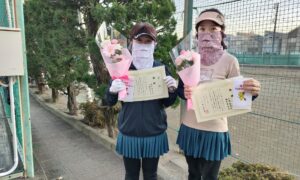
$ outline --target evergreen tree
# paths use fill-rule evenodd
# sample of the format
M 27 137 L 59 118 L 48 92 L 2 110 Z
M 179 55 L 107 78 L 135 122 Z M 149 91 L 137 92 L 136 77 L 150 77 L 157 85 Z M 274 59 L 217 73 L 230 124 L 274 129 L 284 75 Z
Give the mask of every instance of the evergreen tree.
M 86 55 L 85 35 L 84 31 L 79 24 L 77 8 L 76 4 L 72 1 L 54 1 L 32 0 L 27 2 L 25 12 L 27 19 L 28 28 L 26 30 L 33 39 L 27 39 L 29 46 L 28 46 L 30 54 L 29 58 L 29 63 L 31 63 L 33 69 L 37 69 L 33 63 L 39 62 L 43 66 L 48 83 L 52 90 L 53 100 L 55 101 L 57 94 L 57 90 L 67 91 L 68 99 L 68 107 L 70 114 L 75 115 L 77 114 L 76 96 L 78 93 L 75 87 L 76 83 L 80 81 L 83 75 L 87 73 L 88 65 Z M 36 48 L 41 56 L 35 56 Z M 32 63 L 30 57 L 34 57 Z
M 129 38 L 129 34 L 132 27 L 135 23 L 140 22 L 148 22 L 152 24 L 156 29 L 158 33 L 157 45 L 154 57 L 162 61 L 171 71 L 172 75 L 176 76 L 175 67 L 169 55 L 171 48 L 175 46 L 177 41 L 177 37 L 175 33 L 176 20 L 172 17 L 175 12 L 175 6 L 172 0 L 133 0 L 129 1 L 111 0 L 107 0 L 106 14 L 103 18 L 103 4 L 98 4 L 95 11 L 93 11 L 93 15 L 99 22 L 98 18 L 105 21 L 112 26 L 121 33 Z
M 71 85 L 80 77 L 76 75 L 81 74 L 90 87 L 94 89 L 101 99 L 104 100 L 103 95 L 110 78 L 106 69 L 98 48 L 94 39 L 100 24 L 104 21 L 129 38 L 129 31 L 136 22 L 148 22 L 154 25 L 158 32 L 158 43 L 155 54 L 155 58 L 161 60 L 175 75 L 175 69 L 168 53 L 175 44 L 177 39 L 174 33 L 176 22 L 172 16 L 175 11 L 174 3 L 170 0 L 148 0 L 144 1 L 140 0 L 104 0 L 100 2 L 97 0 L 75 0 L 69 1 L 65 0 L 59 1 L 55 0 L 49 1 L 35 0 L 31 0 L 26 3 L 39 3 L 44 5 L 35 5 L 36 12 L 32 12 L 34 8 L 29 10 L 30 12 L 27 18 L 33 24 L 29 26 L 31 33 L 28 37 L 34 37 L 35 39 L 29 39 L 31 56 L 35 56 L 32 60 L 32 69 L 39 69 L 34 67 L 40 63 L 40 69 L 47 69 L 47 78 L 51 87 L 57 89 L 62 89 Z M 77 17 L 76 9 L 80 11 L 83 15 L 86 32 L 86 44 L 88 48 L 88 54 L 91 60 L 93 67 L 94 75 L 89 76 L 84 74 L 85 65 L 83 65 L 84 53 L 85 49 L 82 45 L 82 39 L 83 35 L 77 20 L 73 17 Z M 105 101 L 103 101 L 103 110 L 110 137 L 114 137 L 113 130 L 117 107 L 111 108 L 105 106 Z M 36 25 L 40 30 L 31 31 Z M 41 63 L 40 58 L 46 60 Z
M 43 93 L 45 78 L 42 76 L 45 72 L 44 63 L 43 61 L 46 56 L 43 51 L 43 38 L 47 29 L 42 22 L 49 18 L 48 17 L 47 4 L 42 1 L 26 1 L 24 8 L 25 11 L 24 16 L 26 24 L 26 44 L 27 48 L 28 66 L 28 70 L 29 76 L 35 80 L 38 86 L 40 93 Z
M 156 58 L 162 60 L 164 64 L 166 64 L 174 75 L 175 73 L 175 69 L 171 59 L 168 53 L 172 47 L 176 44 L 177 37 L 174 33 L 176 22 L 172 16 L 175 11 L 175 6 L 171 0 L 167 0 L 137 1 L 103 0 L 100 4 L 98 0 L 77 0 L 77 3 L 81 12 L 83 13 L 88 36 L 88 42 L 89 52 L 94 71 L 95 76 L 92 76 L 96 79 L 87 81 L 90 82 L 98 82 L 93 84 L 89 83 L 90 87 L 92 87 L 101 98 L 103 98 L 104 90 L 110 80 L 109 76 L 94 39 L 100 24 L 105 21 L 107 24 L 111 25 L 125 36 L 129 37 L 130 30 L 135 23 L 142 21 L 151 23 L 157 28 L 158 34 L 158 43 L 155 55 Z M 106 121 L 106 125 L 108 129 L 108 133 L 110 137 L 114 136 L 111 125 L 112 126 L 115 119 L 116 107 L 112 108 L 106 107 L 103 110 Z M 103 105 L 105 106 L 105 101 L 102 101 Z

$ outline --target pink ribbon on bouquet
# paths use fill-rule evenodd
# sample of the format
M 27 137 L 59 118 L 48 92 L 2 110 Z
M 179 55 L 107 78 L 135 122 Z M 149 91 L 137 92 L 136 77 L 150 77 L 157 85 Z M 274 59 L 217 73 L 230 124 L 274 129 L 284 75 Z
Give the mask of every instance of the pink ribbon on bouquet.
M 130 67 L 132 61 L 132 57 L 128 49 L 126 48 L 124 48 L 120 51 L 122 51 L 122 60 L 118 62 L 112 62 L 112 58 L 107 56 L 106 55 L 103 51 L 103 48 L 100 48 L 100 51 L 104 61 L 107 69 L 112 79 L 119 79 L 123 80 L 127 85 L 129 79 L 128 76 L 129 67 Z M 119 100 L 123 100 L 127 95 L 127 90 L 125 89 L 121 91 L 120 90 L 118 97 Z
M 113 76 L 112 77 L 113 80 L 117 79 L 121 79 L 127 86 L 127 84 L 129 80 L 129 79 L 128 75 L 124 75 L 119 77 Z M 118 95 L 119 95 L 119 99 L 121 100 L 125 98 L 127 94 L 127 92 L 126 87 L 124 90 L 120 91 Z
M 113 80 L 118 79 L 120 79 L 124 81 L 128 81 L 129 79 L 128 75 L 124 75 L 119 77 L 113 76 L 112 77 Z

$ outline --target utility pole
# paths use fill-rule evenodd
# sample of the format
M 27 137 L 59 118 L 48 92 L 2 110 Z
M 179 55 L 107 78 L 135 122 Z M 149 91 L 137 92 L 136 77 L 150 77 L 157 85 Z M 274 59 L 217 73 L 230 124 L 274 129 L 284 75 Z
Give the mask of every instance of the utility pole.
M 185 0 L 184 15 L 184 22 L 183 37 L 187 35 L 192 29 L 193 15 L 193 0 Z
M 275 6 L 275 10 L 276 10 L 275 14 L 274 27 L 273 33 L 272 44 L 272 54 L 274 54 L 274 49 L 276 36 L 275 38 L 276 34 L 277 19 L 278 13 L 279 3 L 276 3 Z

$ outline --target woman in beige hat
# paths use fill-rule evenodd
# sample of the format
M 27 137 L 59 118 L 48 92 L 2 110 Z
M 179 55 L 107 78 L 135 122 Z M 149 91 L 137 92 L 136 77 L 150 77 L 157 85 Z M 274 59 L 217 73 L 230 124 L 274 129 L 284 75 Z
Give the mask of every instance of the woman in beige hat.
M 231 147 L 228 129 L 227 118 L 225 117 L 213 120 L 197 123 L 195 113 L 192 109 L 188 111 L 184 112 L 180 129 L 177 140 L 177 143 L 184 152 L 188 166 L 189 175 L 188 180 L 217 180 L 221 162 L 225 157 L 231 154 Z M 225 51 L 226 47 L 224 40 L 225 21 L 224 16 L 218 9 L 207 9 L 200 13 L 200 14 L 196 20 L 195 27 L 197 32 L 196 36 L 198 41 L 198 50 L 201 56 L 201 81 L 232 78 L 240 75 L 239 63 L 235 57 Z M 253 96 L 253 100 L 257 97 L 260 91 L 260 84 L 256 79 L 251 79 L 244 82 L 243 87 L 244 90 L 250 92 Z M 191 88 L 183 84 L 180 79 L 177 91 L 179 96 L 184 99 L 191 99 Z

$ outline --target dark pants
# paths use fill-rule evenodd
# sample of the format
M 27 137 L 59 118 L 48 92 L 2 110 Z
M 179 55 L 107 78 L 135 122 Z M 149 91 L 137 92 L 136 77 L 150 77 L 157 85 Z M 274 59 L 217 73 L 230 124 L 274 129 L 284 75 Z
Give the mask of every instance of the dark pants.
M 194 158 L 191 156 L 186 156 L 185 155 L 188 166 L 188 170 L 189 174 L 188 176 L 188 180 L 216 180 L 218 179 L 218 175 L 221 163 L 221 161 L 208 161 L 202 158 Z
M 129 158 L 123 157 L 123 159 L 125 167 L 126 174 L 125 176 L 125 180 L 139 180 L 140 169 L 142 165 L 142 168 L 144 180 L 157 180 L 157 170 L 159 159 L 160 158 L 145 158 L 139 159 Z

